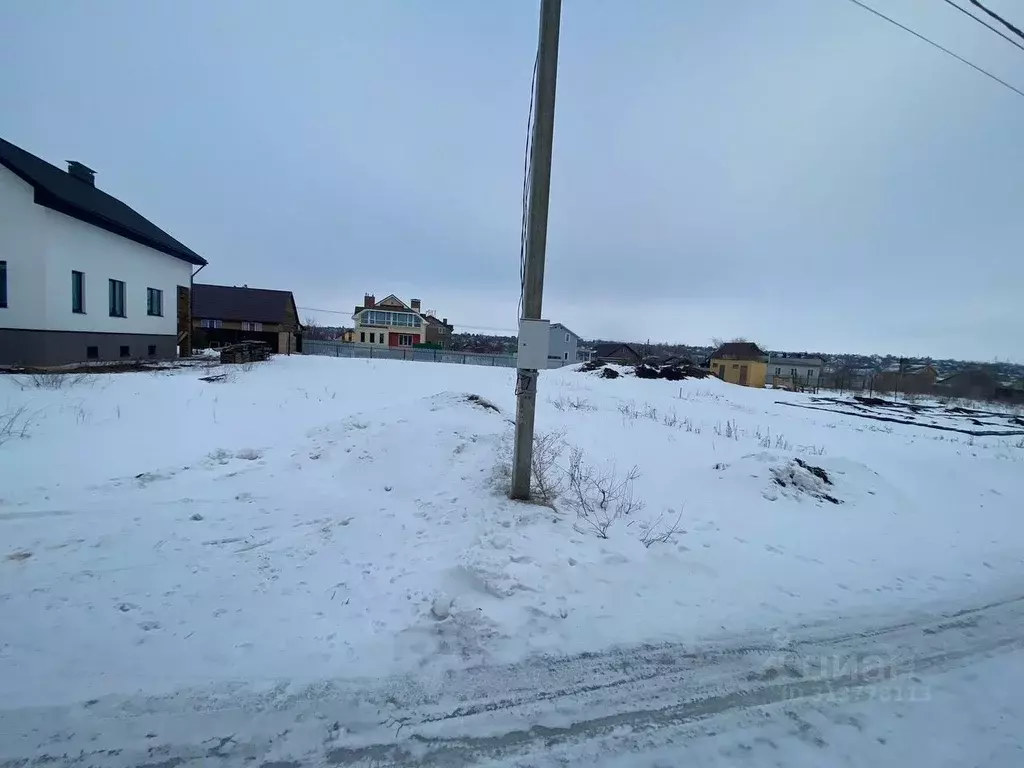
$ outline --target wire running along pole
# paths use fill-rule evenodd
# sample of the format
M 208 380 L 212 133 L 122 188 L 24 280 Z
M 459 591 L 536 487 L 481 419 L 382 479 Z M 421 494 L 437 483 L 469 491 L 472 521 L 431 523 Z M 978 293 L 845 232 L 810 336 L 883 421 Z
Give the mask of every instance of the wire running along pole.
M 549 200 L 561 0 L 541 0 L 539 36 L 536 64 L 536 82 L 534 96 L 534 120 L 531 140 L 529 170 L 529 200 L 527 224 L 525 261 L 523 265 L 521 326 L 523 320 L 541 320 Z M 511 499 L 530 499 L 531 473 L 537 389 L 539 370 L 519 368 L 517 372 L 516 390 L 517 404 L 512 475 Z

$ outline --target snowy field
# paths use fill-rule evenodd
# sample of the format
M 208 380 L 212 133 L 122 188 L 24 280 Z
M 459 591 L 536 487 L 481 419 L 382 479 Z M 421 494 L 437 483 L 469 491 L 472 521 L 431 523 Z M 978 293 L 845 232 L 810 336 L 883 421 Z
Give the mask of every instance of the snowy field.
M 615 379 L 563 369 L 541 375 L 537 425 L 554 449 L 547 479 L 557 490 L 550 507 L 512 502 L 504 496 L 514 405 L 514 370 L 470 366 L 279 356 L 213 382 L 201 368 L 67 378 L 40 388 L 30 377 L 0 376 L 0 413 L 19 417 L 0 449 L 0 710 L 71 706 L 111 697 L 172 695 L 177 691 L 243 683 L 249 689 L 414 674 L 438 680 L 451 671 L 644 644 L 702 644 L 757 633 L 783 638 L 836 621 L 875 621 L 1021 591 L 1024 568 L 1024 438 L 976 437 L 786 405 L 810 403 L 808 395 L 734 387 L 712 379 L 679 382 Z M 636 467 L 631 493 L 637 508 L 604 527 L 578 515 L 566 477 L 577 448 L 590 475 L 621 481 Z

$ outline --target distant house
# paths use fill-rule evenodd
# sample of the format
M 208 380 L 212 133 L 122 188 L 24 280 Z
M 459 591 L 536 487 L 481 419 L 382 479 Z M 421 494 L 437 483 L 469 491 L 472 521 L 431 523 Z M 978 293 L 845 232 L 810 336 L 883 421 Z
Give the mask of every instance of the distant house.
M 873 382 L 873 389 L 878 392 L 887 392 L 917 394 L 932 392 L 938 377 L 936 369 L 931 364 L 906 364 L 894 363 L 875 375 Z
M 206 265 L 206 260 L 116 198 L 96 187 L 95 172 L 80 162 L 69 162 L 67 172 L 0 138 L 0 364 L 46 366 L 85 361 L 176 357 L 180 343 L 187 354 L 189 336 L 189 294 L 194 268 Z
M 274 353 L 287 354 L 301 351 L 301 328 L 293 295 L 288 291 L 205 284 L 195 284 L 193 288 L 192 309 L 194 332 L 197 347 L 221 346 L 242 341 L 262 341 L 268 343 Z
M 447 318 L 438 319 L 433 314 L 423 314 L 422 317 L 426 323 L 425 327 L 426 331 L 425 337 L 427 343 L 443 349 L 447 349 L 451 347 L 451 336 L 454 329 L 448 322 Z
M 613 342 L 595 345 L 593 359 L 601 362 L 635 366 L 640 364 L 642 360 L 641 354 L 629 344 Z
M 935 381 L 935 393 L 951 397 L 978 400 L 995 400 L 996 392 L 1000 385 L 996 377 L 986 370 L 975 368 L 961 371 Z
M 713 374 L 724 381 L 745 386 L 761 388 L 765 386 L 767 377 L 768 355 L 753 342 L 729 342 L 722 345 L 712 352 L 710 360 L 710 368 Z
M 580 337 L 565 326 L 560 323 L 552 323 L 550 327 L 550 336 L 548 358 L 548 368 L 555 368 L 575 363 L 578 358 L 578 350 Z
M 767 383 L 775 388 L 796 390 L 815 389 L 819 386 L 823 365 L 823 360 L 811 357 L 807 358 L 771 357 L 768 362 Z
M 355 342 L 355 332 L 353 328 L 342 327 L 339 332 L 337 340 L 348 343 Z
M 353 314 L 355 341 L 358 343 L 392 347 L 410 347 L 428 342 L 428 334 L 433 334 L 436 339 L 447 338 L 450 344 L 451 328 L 445 319 L 437 323 L 430 322 L 422 311 L 420 299 L 413 298 L 408 305 L 392 293 L 378 302 L 373 294 L 365 294 L 363 305 L 356 306 Z M 435 331 L 427 331 L 432 326 Z

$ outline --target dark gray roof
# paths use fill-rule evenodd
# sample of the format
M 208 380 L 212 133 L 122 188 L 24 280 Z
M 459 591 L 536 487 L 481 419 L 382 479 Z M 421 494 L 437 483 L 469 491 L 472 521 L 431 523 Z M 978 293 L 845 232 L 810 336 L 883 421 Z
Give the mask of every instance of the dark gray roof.
M 422 318 L 429 324 L 443 327 L 452 328 L 454 327 L 450 324 L 446 324 L 440 319 L 433 315 L 421 314 Z
M 749 342 L 728 342 L 723 344 L 711 354 L 711 359 L 761 360 L 762 358 L 767 359 L 766 353 L 761 350 L 756 343 Z
M 88 182 L 79 179 L 5 140 L 0 139 L 0 163 L 34 188 L 36 203 L 110 232 L 196 265 L 206 265 L 206 260 L 163 231 L 131 208 Z
M 290 306 L 294 306 L 294 299 L 292 293 L 287 291 L 204 284 L 194 284 L 192 295 L 192 313 L 195 318 L 274 323 L 285 323 L 288 317 L 287 312 Z
M 641 355 L 630 345 L 625 343 L 613 343 L 604 343 L 596 345 L 594 353 L 594 357 L 598 359 L 608 357 L 619 356 L 619 352 L 627 352 L 639 360 Z
M 773 365 L 782 366 L 788 365 L 792 367 L 797 366 L 819 367 L 823 366 L 823 359 L 814 357 L 798 358 L 792 357 L 772 357 L 770 361 Z

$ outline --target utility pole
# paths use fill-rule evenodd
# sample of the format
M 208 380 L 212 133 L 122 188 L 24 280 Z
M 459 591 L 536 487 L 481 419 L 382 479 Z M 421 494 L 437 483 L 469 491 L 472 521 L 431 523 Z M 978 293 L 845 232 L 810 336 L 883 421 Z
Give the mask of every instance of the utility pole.
M 541 0 L 536 83 L 534 99 L 535 115 L 531 138 L 530 187 L 528 203 L 527 234 L 523 283 L 523 309 L 520 321 L 520 339 L 523 338 L 523 320 L 541 320 L 552 152 L 561 0 Z M 521 367 L 517 371 L 516 395 L 517 403 L 511 495 L 513 499 L 528 500 L 530 496 L 532 458 L 538 375 L 538 369 Z

